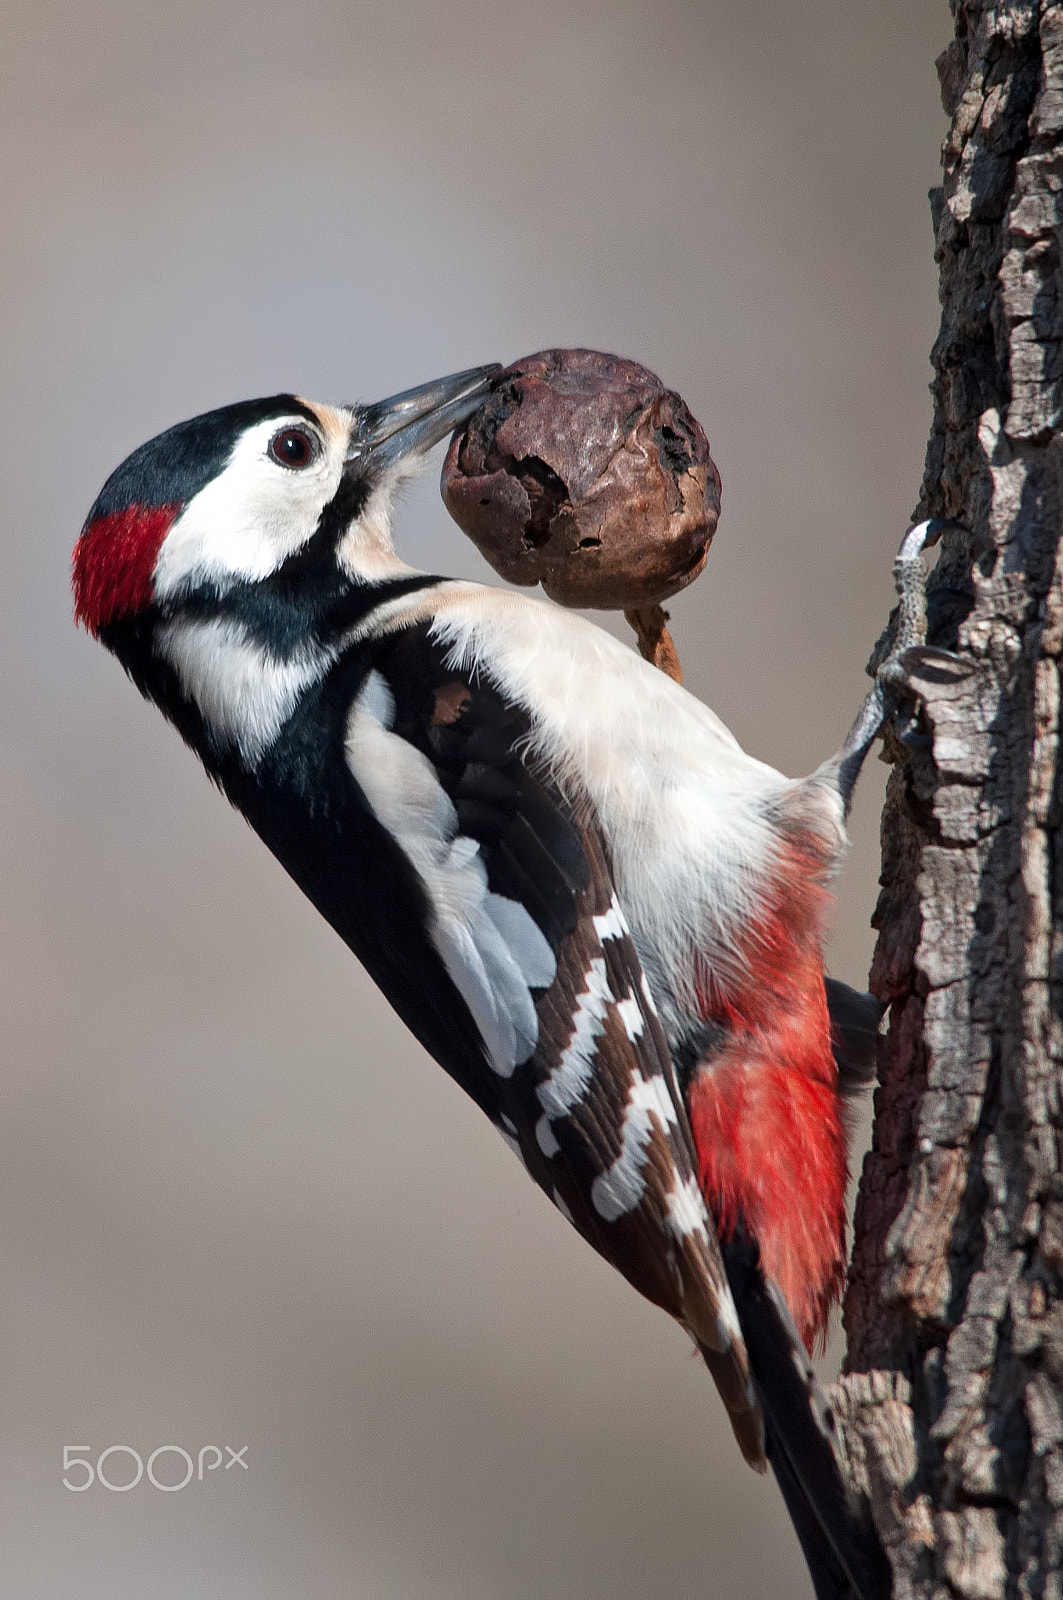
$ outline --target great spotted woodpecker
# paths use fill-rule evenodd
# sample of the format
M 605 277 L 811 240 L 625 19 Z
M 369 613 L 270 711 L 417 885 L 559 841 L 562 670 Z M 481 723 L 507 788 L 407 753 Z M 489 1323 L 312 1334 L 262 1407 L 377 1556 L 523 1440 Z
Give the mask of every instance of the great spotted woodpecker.
M 104 485 L 73 554 L 76 615 L 170 719 L 215 780 L 370 973 L 415 1036 L 485 1112 L 559 1210 L 634 1286 L 688 1329 L 717 1383 L 746 1461 L 775 1469 L 822 1600 L 875 1600 L 889 1593 L 888 1565 L 867 1519 L 847 1498 L 831 1449 L 831 1419 L 807 1362 L 844 1280 L 847 1161 L 842 1095 L 846 1079 L 865 1076 L 879 1017 L 875 1003 L 824 978 L 822 947 L 828 883 L 844 848 L 847 799 L 887 707 L 888 689 L 877 685 L 842 752 L 806 779 L 790 780 L 746 754 L 711 711 L 601 630 L 545 601 L 415 572 L 394 553 L 389 519 L 395 485 L 482 402 L 496 368 L 479 368 L 368 406 L 331 408 L 284 394 L 227 407 L 176 426 L 135 451 Z

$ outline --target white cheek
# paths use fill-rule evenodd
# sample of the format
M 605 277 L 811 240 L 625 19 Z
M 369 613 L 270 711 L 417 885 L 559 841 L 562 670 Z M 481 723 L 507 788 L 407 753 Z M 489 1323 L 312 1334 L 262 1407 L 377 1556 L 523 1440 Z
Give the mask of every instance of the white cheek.
M 316 464 L 301 472 L 280 467 L 266 455 L 266 445 L 279 424 L 273 421 L 240 439 L 226 468 L 192 499 L 176 519 L 160 551 L 154 574 L 155 593 L 163 601 L 193 584 L 212 581 L 225 586 L 235 578 L 254 581 L 266 577 L 309 540 L 317 526 L 321 511 L 338 489 L 343 459 L 326 446 Z

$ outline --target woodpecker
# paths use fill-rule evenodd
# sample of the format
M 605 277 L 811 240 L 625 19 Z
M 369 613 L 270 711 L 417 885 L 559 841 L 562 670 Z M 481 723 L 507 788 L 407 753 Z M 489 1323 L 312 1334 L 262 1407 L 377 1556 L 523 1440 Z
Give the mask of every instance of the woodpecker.
M 135 451 L 107 480 L 83 528 L 72 559 L 76 616 L 117 658 L 368 971 L 417 1039 L 483 1110 L 555 1206 L 605 1259 L 688 1331 L 715 1378 L 745 1460 L 777 1475 L 821 1600 L 877 1600 L 890 1592 L 888 1565 L 867 1517 L 846 1495 L 831 1446 L 832 1419 L 808 1363 L 841 1290 L 846 1263 L 846 1087 L 868 1079 L 879 1018 L 877 1003 L 825 977 L 822 950 L 830 880 L 845 848 L 845 812 L 860 764 L 893 700 L 882 673 L 841 752 L 805 779 L 791 780 L 745 753 L 713 712 L 601 629 L 543 600 L 417 572 L 396 555 L 389 522 L 397 484 L 480 405 L 498 368 L 484 366 L 366 405 L 332 407 L 285 394 L 228 406 L 175 426 Z

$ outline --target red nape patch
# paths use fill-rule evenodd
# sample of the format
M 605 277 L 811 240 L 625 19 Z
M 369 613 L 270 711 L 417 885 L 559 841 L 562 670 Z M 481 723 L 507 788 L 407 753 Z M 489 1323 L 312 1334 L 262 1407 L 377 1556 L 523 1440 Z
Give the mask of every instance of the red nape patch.
M 748 976 L 743 987 L 723 997 L 708 980 L 698 986 L 705 1015 L 727 1028 L 727 1043 L 696 1072 L 687 1094 L 702 1187 L 722 1237 L 729 1237 L 740 1220 L 758 1241 L 763 1269 L 780 1286 L 809 1351 L 824 1338 L 830 1311 L 845 1281 L 847 1149 L 823 978 L 822 929 L 828 898 L 824 883 L 827 861 L 814 838 L 792 838 L 773 893 L 740 950 Z
M 153 573 L 161 545 L 181 506 L 175 504 L 153 507 L 137 505 L 96 518 L 86 525 L 78 540 L 73 555 L 73 586 L 76 621 L 97 635 L 111 621 L 146 608 L 153 600 Z

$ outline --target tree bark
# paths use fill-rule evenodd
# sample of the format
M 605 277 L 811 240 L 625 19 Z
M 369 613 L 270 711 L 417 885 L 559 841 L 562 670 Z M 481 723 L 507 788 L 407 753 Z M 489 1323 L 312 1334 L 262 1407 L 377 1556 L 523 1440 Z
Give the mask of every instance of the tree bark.
M 934 415 L 918 517 L 950 517 L 970 531 L 947 534 L 927 592 L 931 643 L 958 651 L 973 669 L 961 682 L 919 682 L 922 743 L 888 743 L 893 769 L 882 826 L 883 867 L 871 988 L 891 1007 L 872 1141 L 860 1184 L 845 1322 L 849 1343 L 846 1374 L 834 1388 L 855 1478 L 866 1487 L 895 1571 L 895 1596 L 1063 1597 L 1063 778 L 1058 761 L 1063 641 L 1063 273 L 1063 4 L 952 0 L 957 36 L 937 63 L 951 128 L 943 150 L 944 186 L 931 194 L 943 315 L 934 352 Z

